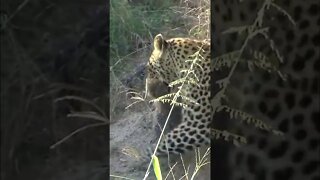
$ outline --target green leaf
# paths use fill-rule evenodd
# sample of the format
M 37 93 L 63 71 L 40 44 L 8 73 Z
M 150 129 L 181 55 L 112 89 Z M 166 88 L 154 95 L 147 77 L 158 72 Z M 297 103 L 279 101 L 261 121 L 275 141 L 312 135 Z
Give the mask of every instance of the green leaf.
M 158 156 L 153 155 L 152 157 L 153 161 L 153 169 L 156 176 L 157 180 L 162 180 L 161 168 L 160 167 L 159 161 L 157 157 Z

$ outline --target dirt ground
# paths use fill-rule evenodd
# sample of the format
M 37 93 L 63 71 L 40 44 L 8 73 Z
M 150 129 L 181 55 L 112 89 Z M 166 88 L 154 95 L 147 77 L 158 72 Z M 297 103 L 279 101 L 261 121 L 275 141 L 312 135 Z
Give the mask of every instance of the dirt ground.
M 155 134 L 152 128 L 151 129 L 153 123 L 152 120 L 153 114 L 151 113 L 135 112 L 137 113 L 128 113 L 127 116 L 120 120 L 110 126 L 110 174 L 135 179 L 142 179 L 144 176 L 148 166 L 149 161 L 145 158 L 146 154 L 146 148 L 151 145 L 155 138 Z M 176 162 L 178 163 L 174 170 L 175 177 L 182 177 L 184 170 L 179 156 L 171 157 L 171 165 L 173 166 Z M 193 152 L 188 153 L 183 156 L 184 160 L 183 160 L 186 167 L 190 166 L 190 172 L 194 172 L 192 170 L 194 167 L 195 160 L 194 158 L 195 156 Z M 201 174 L 194 179 L 208 179 L 210 176 L 209 164 L 199 173 Z M 164 157 L 159 159 L 162 161 L 162 172 L 165 177 L 168 171 L 165 167 L 168 167 L 167 163 L 167 159 L 168 158 Z M 153 176 L 152 171 L 148 179 L 155 179 L 154 174 Z M 171 174 L 167 179 L 173 179 Z M 119 178 L 110 178 L 113 179 L 121 179 Z M 201 154 L 204 154 L 203 149 Z

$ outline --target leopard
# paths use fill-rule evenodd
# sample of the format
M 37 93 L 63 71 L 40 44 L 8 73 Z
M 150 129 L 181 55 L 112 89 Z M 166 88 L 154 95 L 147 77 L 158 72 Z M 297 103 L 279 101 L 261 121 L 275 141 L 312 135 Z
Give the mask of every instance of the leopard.
M 147 93 L 149 96 L 158 97 L 169 92 L 177 92 L 177 90 L 173 91 L 163 89 L 160 94 L 156 90 L 157 86 L 152 83 L 164 84 L 164 87 L 170 87 L 170 83 L 189 76 L 188 70 L 192 71 L 193 79 L 197 79 L 196 83 L 184 83 L 180 87 L 181 93 L 185 98 L 179 98 L 182 99 L 190 99 L 193 101 L 185 100 L 180 101 L 186 106 L 174 111 L 181 115 L 173 121 L 180 120 L 182 121 L 164 135 L 157 150 L 157 155 L 174 154 L 178 154 L 193 150 L 194 148 L 199 147 L 204 144 L 210 144 L 211 109 L 210 99 L 211 99 L 210 87 L 211 71 L 210 66 L 211 62 L 210 57 L 210 42 L 203 40 L 197 40 L 189 38 L 177 38 L 165 39 L 162 34 L 159 34 L 154 37 L 153 48 L 150 58 L 146 66 L 147 71 L 146 84 Z M 163 108 L 168 114 L 168 106 Z M 195 55 L 198 54 L 197 60 L 195 60 Z M 155 89 L 151 89 L 152 87 L 156 87 Z

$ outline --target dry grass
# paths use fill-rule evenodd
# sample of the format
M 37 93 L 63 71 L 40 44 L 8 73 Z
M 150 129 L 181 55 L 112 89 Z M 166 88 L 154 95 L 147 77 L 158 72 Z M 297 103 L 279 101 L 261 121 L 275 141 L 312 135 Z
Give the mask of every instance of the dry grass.
M 81 10 L 81 6 L 98 9 L 105 4 L 97 2 L 87 4 L 83 1 L 54 2 L 37 0 L 33 1 L 15 1 L 1 2 L 1 131 L 1 175 L 1 179 L 9 179 L 17 177 L 25 172 L 27 167 L 39 166 L 35 171 L 40 172 L 48 165 L 41 161 L 51 158 L 60 158 L 69 153 L 66 149 L 60 148 L 50 151 L 50 146 L 73 130 L 83 125 L 85 120 L 74 121 L 73 123 L 66 123 L 66 115 L 81 106 L 73 100 L 55 103 L 55 99 L 65 96 L 78 96 L 85 99 L 89 99 L 102 109 L 107 117 L 106 106 L 105 81 L 99 76 L 107 74 L 101 71 L 103 60 L 99 58 L 97 53 L 82 46 L 81 54 L 77 48 L 80 40 L 89 41 L 82 34 L 88 35 L 85 29 L 89 19 L 93 19 L 87 8 Z M 71 152 L 78 155 L 86 152 Z M 81 118 L 73 116 L 76 120 Z M 76 9 L 71 12 L 70 9 Z

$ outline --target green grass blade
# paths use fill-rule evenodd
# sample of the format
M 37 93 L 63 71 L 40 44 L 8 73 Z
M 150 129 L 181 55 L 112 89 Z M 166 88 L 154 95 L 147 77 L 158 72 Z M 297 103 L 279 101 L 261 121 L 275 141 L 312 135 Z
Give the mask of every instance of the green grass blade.
M 153 155 L 153 166 L 154 172 L 156 176 L 157 180 L 162 180 L 161 168 L 160 167 L 159 161 L 157 157 L 158 156 Z

